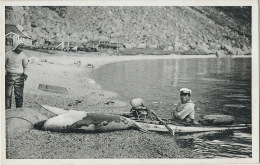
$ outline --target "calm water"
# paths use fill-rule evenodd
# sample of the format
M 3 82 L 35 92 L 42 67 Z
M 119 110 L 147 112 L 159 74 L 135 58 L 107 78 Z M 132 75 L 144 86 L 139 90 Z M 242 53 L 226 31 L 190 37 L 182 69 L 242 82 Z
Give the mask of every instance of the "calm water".
M 193 91 L 191 98 L 198 108 L 196 112 L 196 119 L 201 115 L 210 114 L 222 114 L 235 116 L 235 123 L 251 123 L 251 58 L 208 58 L 206 59 L 182 59 L 160 60 L 149 60 L 125 62 L 107 65 L 94 71 L 92 75 L 98 84 L 101 84 L 102 88 L 119 94 L 119 99 L 128 102 L 133 98 L 139 97 L 144 99 L 146 106 L 155 110 L 160 117 L 165 118 L 169 118 L 171 110 L 175 104 L 179 102 L 179 89 L 185 87 L 189 88 Z M 235 132 L 223 138 L 218 137 L 215 139 L 211 136 L 208 138 L 196 138 L 192 140 L 192 145 L 188 145 L 198 153 L 198 157 L 207 157 L 208 153 L 211 153 L 210 156 L 215 158 L 220 157 L 247 157 L 251 155 L 251 134 Z

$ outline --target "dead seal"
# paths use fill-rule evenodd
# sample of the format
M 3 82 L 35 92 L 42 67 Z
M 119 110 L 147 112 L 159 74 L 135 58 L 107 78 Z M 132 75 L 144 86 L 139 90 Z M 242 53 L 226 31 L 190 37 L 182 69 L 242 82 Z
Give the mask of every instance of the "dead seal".
M 49 109 L 50 107 L 48 106 L 48 110 L 53 111 L 51 112 L 57 111 L 58 116 L 39 122 L 35 124 L 34 123 L 34 128 L 39 130 L 59 132 L 107 132 L 120 130 L 135 129 L 142 130 L 140 131 L 146 132 L 147 130 L 143 128 L 140 127 L 138 123 L 135 122 L 135 121 L 125 117 L 117 115 L 108 114 L 94 113 L 90 113 L 83 111 L 70 110 L 68 111 L 53 107 L 53 109 Z

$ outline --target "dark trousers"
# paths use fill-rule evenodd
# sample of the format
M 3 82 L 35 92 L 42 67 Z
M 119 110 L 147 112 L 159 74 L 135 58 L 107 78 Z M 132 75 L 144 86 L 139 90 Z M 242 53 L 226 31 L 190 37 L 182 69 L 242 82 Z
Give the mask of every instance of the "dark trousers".
M 14 89 L 14 93 L 15 97 L 16 108 L 21 108 L 23 104 L 23 97 L 24 81 L 24 77 L 20 74 L 7 73 L 7 75 L 5 77 L 5 107 L 6 109 L 10 109 L 11 108 L 12 96 L 13 89 Z

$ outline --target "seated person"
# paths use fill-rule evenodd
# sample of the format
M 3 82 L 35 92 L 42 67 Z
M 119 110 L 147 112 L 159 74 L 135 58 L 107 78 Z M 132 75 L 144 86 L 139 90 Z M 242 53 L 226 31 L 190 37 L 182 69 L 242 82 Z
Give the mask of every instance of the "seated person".
M 191 90 L 187 88 L 184 88 L 180 89 L 180 96 L 181 102 L 179 103 L 178 104 L 175 110 L 173 110 L 172 115 L 173 118 L 176 118 L 181 120 L 190 119 L 192 124 L 199 124 L 199 123 L 195 121 L 195 105 L 191 100 L 190 98 Z

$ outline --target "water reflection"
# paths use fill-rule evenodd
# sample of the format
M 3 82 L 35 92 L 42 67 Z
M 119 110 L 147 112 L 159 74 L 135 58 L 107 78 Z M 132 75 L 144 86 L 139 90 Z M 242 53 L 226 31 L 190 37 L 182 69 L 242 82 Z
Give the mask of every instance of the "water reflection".
M 169 118 L 172 109 L 174 104 L 179 102 L 179 89 L 183 87 L 188 87 L 193 91 L 192 98 L 198 108 L 194 117 L 199 118 L 200 115 L 211 114 L 218 114 L 231 115 L 235 117 L 235 123 L 242 124 L 251 123 L 251 58 L 217 58 L 205 59 L 184 59 L 162 60 L 150 60 L 125 62 L 108 65 L 93 72 L 94 79 L 105 89 L 118 93 L 121 100 L 128 102 L 131 98 L 140 97 L 145 100 L 145 105 L 151 109 L 154 109 L 159 116 L 163 118 Z M 219 150 L 215 157 L 219 154 L 221 158 L 225 152 L 232 151 L 230 148 L 226 148 L 226 151 Z M 231 143 L 224 139 L 218 143 L 223 143 L 222 147 L 224 147 L 226 142 Z M 232 150 L 237 150 L 235 146 Z M 159 102 L 156 104 L 152 103 L 154 102 Z M 233 137 L 231 141 L 237 137 Z M 247 144 L 250 148 L 250 144 Z
M 218 113 L 235 115 L 239 123 L 243 122 L 250 123 L 251 121 L 251 58 L 215 58 L 213 59 L 186 59 L 164 60 L 148 60 L 142 61 L 124 62 L 106 66 L 101 68 L 94 73 L 94 79 L 101 84 L 103 88 L 119 93 L 121 98 L 126 102 L 135 97 L 140 97 L 144 99 L 147 106 L 151 106 L 155 109 L 170 109 L 173 103 L 179 102 L 179 89 L 183 87 L 191 88 L 193 92 L 192 99 L 202 111 L 196 115 Z M 153 105 L 152 102 L 156 102 L 156 101 L 164 103 L 162 104 Z M 166 114 L 161 114 L 166 116 L 170 113 Z M 240 119 L 242 115 L 243 120 Z
M 202 134 L 198 136 L 191 135 L 191 137 L 187 136 L 178 136 L 177 139 L 177 143 L 180 147 L 187 148 L 191 148 L 194 152 L 193 158 L 251 158 L 252 156 L 252 147 L 251 143 L 252 135 L 248 133 L 244 132 L 232 132 L 228 132 L 216 133 Z

